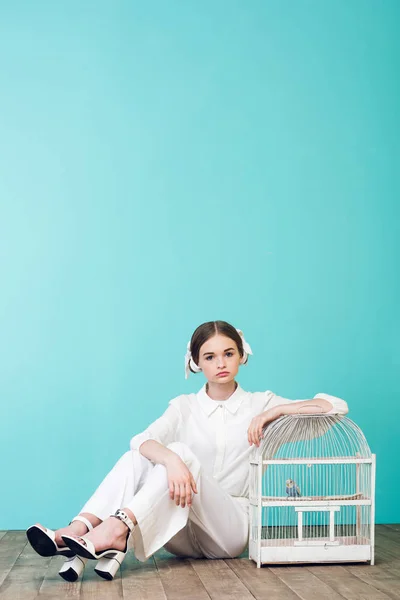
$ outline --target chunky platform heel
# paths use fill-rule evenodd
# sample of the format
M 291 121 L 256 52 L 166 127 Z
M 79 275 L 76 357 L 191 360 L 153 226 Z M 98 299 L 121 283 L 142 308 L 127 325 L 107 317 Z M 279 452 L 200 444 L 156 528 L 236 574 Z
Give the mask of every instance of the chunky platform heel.
M 66 535 L 61 536 L 63 540 L 74 553 L 83 558 L 98 560 L 99 562 L 94 569 L 97 574 L 106 579 L 113 579 L 119 567 L 122 563 L 128 550 L 128 539 L 134 528 L 134 524 L 127 514 L 123 510 L 118 509 L 115 514 L 111 516 L 119 519 L 125 523 L 128 529 L 125 544 L 125 549 L 121 551 L 114 548 L 108 548 L 102 551 L 97 552 L 92 542 L 83 536 L 78 536 L 74 537 Z
M 74 582 L 78 580 L 84 569 L 87 559 L 74 555 L 73 557 L 67 558 L 62 566 L 59 571 L 59 575 L 67 582 Z
M 78 580 L 84 569 L 87 561 L 87 559 L 78 556 L 74 554 L 71 557 L 67 558 L 62 566 L 59 571 L 59 575 L 66 581 L 70 582 L 74 582 Z M 84 523 L 87 527 L 89 531 L 93 529 L 93 526 L 89 520 L 84 517 L 78 515 L 73 518 L 69 524 L 75 521 L 80 521 Z
M 127 547 L 129 538 L 135 527 L 132 521 L 126 513 L 121 510 L 117 510 L 113 516 L 121 520 L 126 524 L 128 528 L 126 540 L 125 551 L 112 557 L 103 557 L 98 561 L 94 570 L 98 575 L 107 580 L 111 580 L 114 578 L 128 551 Z
M 112 580 L 115 576 L 121 564 L 117 558 L 103 558 L 98 561 L 94 570 L 98 575 L 107 580 Z M 125 558 L 125 553 L 121 561 Z

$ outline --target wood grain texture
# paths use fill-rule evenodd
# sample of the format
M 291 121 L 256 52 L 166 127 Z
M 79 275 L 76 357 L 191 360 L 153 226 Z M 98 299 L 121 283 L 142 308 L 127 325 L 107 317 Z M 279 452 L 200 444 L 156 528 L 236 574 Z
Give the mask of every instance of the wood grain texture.
M 351 573 L 342 566 L 332 565 L 328 566 L 324 565 L 317 565 L 319 566 L 308 567 L 308 570 L 324 583 L 330 587 L 344 598 L 348 600 L 362 600 L 366 598 L 369 600 L 389 600 L 390 596 L 357 578 L 351 575 Z
M 105 581 L 94 572 L 96 561 L 88 561 L 83 576 L 76 583 L 67 583 L 57 574 L 65 559 L 61 557 L 42 558 L 30 547 L 24 531 L 0 531 L 0 600 L 29 600 L 44 598 L 49 600 L 82 599 L 111 600 L 123 598 L 139 600 L 305 600 L 400 600 L 400 524 L 376 525 L 376 565 L 354 563 L 330 565 L 326 564 L 310 564 L 291 566 L 265 565 L 260 569 L 249 559 L 247 549 L 239 558 L 222 560 L 178 558 L 162 549 L 144 563 L 139 562 L 130 550 L 113 581 Z
M 298 600 L 299 596 L 292 590 L 275 574 L 271 571 L 268 567 L 264 566 L 260 569 L 255 568 L 255 563 L 245 558 L 232 559 L 225 560 L 226 564 L 232 569 L 247 588 L 257 600 Z
M 25 532 L 17 531 L 11 531 L 6 534 L 0 542 L 0 568 L 3 579 L 0 589 L 0 596 L 1 600 L 16 600 L 20 598 L 27 600 L 36 598 L 51 560 L 51 558 L 44 558 L 40 556 L 35 552 L 27 541 Z
M 82 578 L 82 583 L 80 591 L 80 598 L 83 600 L 89 599 L 104 600 L 115 600 L 123 598 L 123 592 L 121 576 L 121 569 L 118 570 L 113 580 L 109 581 L 102 578 L 95 573 L 94 569 L 97 563 L 97 560 L 88 560 L 85 567 Z
M 392 530 L 396 531 L 400 533 L 400 524 L 387 524 L 379 526 L 381 527 L 388 528 Z
M 371 590 L 376 589 L 381 591 L 386 594 L 389 598 L 396 599 L 400 599 L 400 579 L 392 574 L 381 566 L 370 566 L 366 565 L 364 566 L 346 566 L 345 569 L 355 578 L 359 579 L 367 584 Z
M 58 572 L 65 560 L 65 558 L 58 556 L 53 556 L 45 573 L 43 581 L 39 589 L 39 597 L 44 599 L 53 600 L 56 598 L 57 600 L 74 599 L 79 599 L 82 582 L 81 578 L 76 582 L 67 582 L 58 575 Z
M 155 563 L 166 595 L 167 600 L 209 600 L 210 596 L 206 590 L 202 582 L 193 568 L 189 559 L 177 558 L 168 553 L 164 550 L 159 550 L 154 556 Z
M 0 590 L 5 579 L 11 570 L 22 551 L 28 542 L 25 533 L 21 531 L 7 531 L 0 541 Z
M 243 600 L 252 600 L 254 597 L 237 575 L 222 559 L 213 560 L 207 559 L 189 559 L 192 566 L 210 596 L 214 600 L 236 600 L 239 598 Z
M 376 544 L 375 548 L 376 554 L 376 563 L 374 566 L 368 565 L 346 565 L 344 568 L 350 573 L 353 578 L 359 579 L 369 586 L 370 594 L 375 589 L 385 593 L 388 597 L 396 600 L 400 598 L 400 553 L 399 549 L 400 537 L 400 527 L 398 534 L 394 540 L 389 539 L 385 534 L 386 525 L 376 525 Z
M 294 592 L 303 600 L 332 600 L 342 600 L 342 596 L 328 585 L 315 576 L 306 566 L 276 566 L 269 568 L 276 576 L 280 578 L 282 582 Z
M 153 557 L 144 562 L 138 561 L 132 551 L 129 551 L 121 567 L 122 573 L 122 582 L 124 598 L 133 598 L 136 600 L 166 600 L 167 598 L 160 575 Z

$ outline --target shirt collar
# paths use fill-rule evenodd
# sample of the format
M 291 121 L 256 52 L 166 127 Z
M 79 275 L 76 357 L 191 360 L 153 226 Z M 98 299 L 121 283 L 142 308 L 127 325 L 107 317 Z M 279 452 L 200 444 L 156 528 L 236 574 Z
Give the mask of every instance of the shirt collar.
M 217 409 L 220 404 L 227 408 L 227 410 L 233 414 L 235 414 L 239 407 L 243 399 L 246 392 L 243 390 L 239 384 L 236 389 L 227 400 L 214 400 L 207 395 L 206 390 L 206 384 L 204 384 L 197 394 L 197 398 L 201 406 L 205 413 L 209 416 Z

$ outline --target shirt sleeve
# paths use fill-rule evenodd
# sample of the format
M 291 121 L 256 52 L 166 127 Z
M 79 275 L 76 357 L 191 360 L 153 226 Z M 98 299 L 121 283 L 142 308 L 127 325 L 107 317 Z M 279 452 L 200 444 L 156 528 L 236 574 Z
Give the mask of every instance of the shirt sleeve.
M 344 415 L 348 413 L 348 406 L 346 402 L 342 399 L 328 394 L 323 393 L 319 393 L 314 396 L 313 400 L 320 398 L 329 401 L 332 405 L 332 409 L 322 414 L 330 415 L 335 414 Z M 311 399 L 299 400 L 293 400 L 276 395 L 271 391 L 269 390 L 265 392 L 265 402 L 264 411 L 277 406 L 284 404 L 304 402 L 305 400 L 309 400 L 311 405 Z
M 144 431 L 131 438 L 130 443 L 131 450 L 138 450 L 141 444 L 150 439 L 154 440 L 166 446 L 176 440 L 177 431 L 181 421 L 181 413 L 177 402 L 174 399 L 169 402 L 169 406 L 161 416 L 147 427 Z

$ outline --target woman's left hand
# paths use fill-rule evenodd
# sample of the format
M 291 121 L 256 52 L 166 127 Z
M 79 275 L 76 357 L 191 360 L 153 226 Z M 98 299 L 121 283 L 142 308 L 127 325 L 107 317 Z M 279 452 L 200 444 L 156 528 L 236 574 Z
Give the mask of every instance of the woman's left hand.
M 258 447 L 262 438 L 262 431 L 265 425 L 279 417 L 280 415 L 276 407 L 274 407 L 254 417 L 250 423 L 247 433 L 248 433 L 248 440 L 250 445 L 254 444 Z

